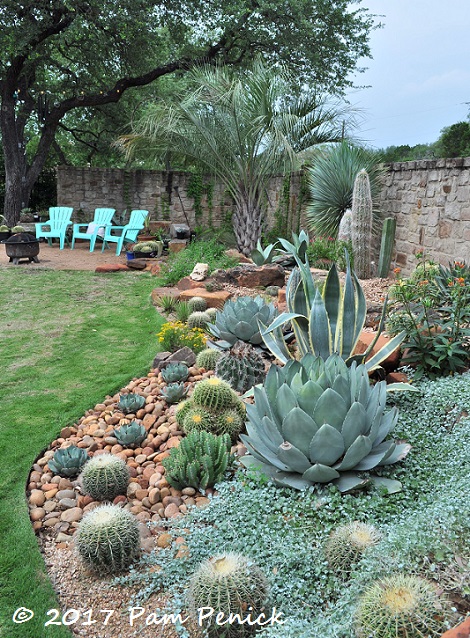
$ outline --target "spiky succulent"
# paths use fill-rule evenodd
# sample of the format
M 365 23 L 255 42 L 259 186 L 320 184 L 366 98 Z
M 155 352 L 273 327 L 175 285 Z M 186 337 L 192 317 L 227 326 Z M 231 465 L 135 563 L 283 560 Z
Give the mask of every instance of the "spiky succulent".
M 179 362 L 174 364 L 170 364 L 165 368 L 161 370 L 161 375 L 165 383 L 182 382 L 186 381 L 189 375 L 189 369 L 187 365 L 183 362 Z
M 233 301 L 227 301 L 224 306 L 222 311 L 217 312 L 215 323 L 208 325 L 208 329 L 221 343 L 222 347 L 229 347 L 239 340 L 256 345 L 263 343 L 259 328 L 258 320 L 264 325 L 268 325 L 275 319 L 278 314 L 277 310 L 272 303 L 267 304 L 261 296 L 254 298 L 247 296 L 242 296 Z
M 143 442 L 147 435 L 146 431 L 144 426 L 136 421 L 133 421 L 128 424 L 120 426 L 119 428 L 115 428 L 113 434 L 119 444 L 125 447 L 137 447 Z
M 48 461 L 49 469 L 56 474 L 63 477 L 70 477 L 78 475 L 82 467 L 89 459 L 87 451 L 74 445 L 71 445 L 66 448 L 61 448 L 57 450 L 51 460 Z
M 209 315 L 210 319 L 210 322 L 216 321 L 215 320 L 217 313 L 217 309 L 213 307 L 211 307 L 206 309 L 206 314 Z
M 207 308 L 207 302 L 204 298 L 199 296 L 196 296 L 189 299 L 188 302 L 189 309 L 191 313 L 197 311 L 205 311 Z
M 196 366 L 199 368 L 203 368 L 206 370 L 214 370 L 218 359 L 221 357 L 221 351 L 213 348 L 207 348 L 199 353 L 196 358 Z
M 138 522 L 134 515 L 118 506 L 112 505 L 101 505 L 85 515 L 75 537 L 76 547 L 81 558 L 87 566 L 97 572 L 110 573 L 117 573 L 127 569 L 140 552 L 140 538 Z
M 254 349 L 250 344 L 238 341 L 232 348 L 218 359 L 215 370 L 216 375 L 227 382 L 235 390 L 241 393 L 245 392 L 264 379 L 265 375 L 265 365 L 263 359 Z
M 255 405 L 247 405 L 247 435 L 241 436 L 251 456 L 242 458 L 244 466 L 258 466 L 278 484 L 300 489 L 319 483 L 334 483 L 342 493 L 361 487 L 372 481 L 392 492 L 402 489 L 398 481 L 375 476 L 362 477 L 358 473 L 395 463 L 403 459 L 410 449 L 409 445 L 386 439 L 397 421 L 398 413 L 396 407 L 386 413 L 386 384 L 382 381 L 371 387 L 366 367 L 353 362 L 349 368 L 339 355 L 332 355 L 327 360 L 308 354 L 300 361 L 291 361 L 281 368 L 272 365 L 262 388 L 254 387 Z
M 188 390 L 183 383 L 179 382 L 177 383 L 171 383 L 164 387 L 160 389 L 161 395 L 166 402 L 171 404 L 174 403 L 178 403 L 182 399 L 186 397 Z
M 260 569 L 248 558 L 240 554 L 232 553 L 226 553 L 214 557 L 202 563 L 191 579 L 188 594 L 189 610 L 192 617 L 197 621 L 199 610 L 203 607 L 209 607 L 222 613 L 225 619 L 231 614 L 239 614 L 240 618 L 245 618 L 249 612 L 254 620 L 261 612 L 268 596 L 268 586 L 266 578 Z M 229 638 L 247 636 L 253 633 L 253 626 L 236 622 L 222 626 L 214 624 L 214 616 L 207 619 L 204 628 L 207 633 L 208 638 L 216 638 L 222 636 Z
M 356 614 L 356 623 L 357 635 L 361 638 L 368 638 L 372 636 L 376 638 L 428 638 L 441 636 L 444 630 L 445 622 L 450 613 L 450 607 L 447 601 L 439 597 L 436 587 L 428 581 L 420 577 L 412 575 L 395 574 L 371 585 L 361 596 Z
M 140 409 L 144 407 L 146 400 L 144 396 L 134 393 L 130 393 L 126 394 L 120 395 L 120 399 L 117 405 L 118 410 L 119 410 L 126 414 L 131 413 L 136 413 Z
M 210 316 L 207 312 L 203 311 L 193 311 L 189 316 L 187 320 L 187 324 L 189 328 L 200 328 L 204 330 L 208 324 L 211 320 Z
M 82 471 L 81 476 L 82 484 L 84 492 L 96 500 L 103 501 L 111 501 L 118 495 L 125 494 L 128 486 L 130 477 L 129 470 L 125 462 L 118 457 L 110 454 L 102 454 L 94 457 L 86 463 Z
M 205 489 L 213 486 L 222 479 L 229 465 L 233 462 L 233 458 L 230 454 L 231 441 L 229 435 L 217 436 L 205 431 L 194 431 L 182 440 L 179 446 L 171 449 L 169 457 L 165 458 L 162 462 L 165 469 L 165 478 L 171 486 L 179 490 L 189 486 L 198 489 Z
M 343 575 L 347 575 L 351 570 L 352 566 L 359 560 L 367 549 L 380 541 L 381 535 L 379 531 L 373 526 L 358 521 L 354 521 L 340 526 L 333 530 L 325 544 L 324 552 L 331 569 Z
M 193 404 L 192 408 L 186 412 L 181 422 L 181 427 L 186 434 L 197 431 L 206 431 L 216 435 L 221 435 L 228 434 L 231 440 L 235 440 L 244 426 L 244 420 L 239 411 L 235 409 L 227 409 L 217 413 L 212 412 L 206 408 Z

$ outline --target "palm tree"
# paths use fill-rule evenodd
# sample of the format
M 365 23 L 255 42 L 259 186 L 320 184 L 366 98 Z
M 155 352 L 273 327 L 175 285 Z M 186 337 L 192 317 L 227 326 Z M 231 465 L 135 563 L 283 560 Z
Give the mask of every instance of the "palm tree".
M 197 163 L 221 181 L 234 201 L 233 226 L 239 250 L 247 255 L 251 254 L 260 236 L 263 221 L 262 202 L 267 183 L 271 176 L 293 170 L 300 152 L 318 144 L 340 140 L 344 132 L 345 123 L 353 120 L 339 103 L 327 103 L 325 97 L 316 95 L 312 89 L 294 93 L 295 80 L 284 68 L 267 66 L 257 59 L 249 70 L 236 72 L 226 67 L 205 67 L 193 70 L 190 75 L 191 91 L 170 102 L 154 103 L 143 118 L 133 125 L 132 134 L 121 138 L 118 142 L 130 156 L 143 148 L 150 149 L 160 158 L 169 152 Z
M 377 158 L 377 154 L 343 140 L 340 144 L 333 144 L 314 150 L 310 166 L 307 170 L 307 179 L 310 192 L 310 201 L 307 211 L 307 218 L 309 229 L 319 235 L 336 236 L 343 213 L 352 207 L 352 198 L 354 183 L 357 175 L 362 169 L 366 170 L 369 176 L 373 205 L 374 232 L 379 232 L 381 215 L 379 200 L 380 193 L 386 171 Z

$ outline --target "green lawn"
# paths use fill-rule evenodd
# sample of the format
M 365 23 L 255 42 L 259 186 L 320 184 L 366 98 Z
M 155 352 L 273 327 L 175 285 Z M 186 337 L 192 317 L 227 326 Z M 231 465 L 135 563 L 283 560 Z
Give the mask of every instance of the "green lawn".
M 7 267 L 0 270 L 0 457 L 0 597 L 0 635 L 25 638 L 52 638 L 71 635 L 61 626 L 44 627 L 47 610 L 58 606 L 53 589 L 47 577 L 36 539 L 31 529 L 25 497 L 25 485 L 32 464 L 65 425 L 73 423 L 108 394 L 114 394 L 133 377 L 148 373 L 156 348 L 156 333 L 163 320 L 150 304 L 150 292 L 157 284 L 155 278 L 143 273 L 120 273 L 105 275 L 84 272 L 37 270 Z M 34 610 L 35 616 L 30 622 L 19 624 L 12 623 L 12 614 L 19 606 Z

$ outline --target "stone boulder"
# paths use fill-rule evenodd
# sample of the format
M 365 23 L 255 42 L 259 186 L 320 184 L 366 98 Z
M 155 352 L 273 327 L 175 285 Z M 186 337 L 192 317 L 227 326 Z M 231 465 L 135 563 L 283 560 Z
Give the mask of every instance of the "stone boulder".
M 259 267 L 253 264 L 244 264 L 230 269 L 216 271 L 213 275 L 215 280 L 221 283 L 225 283 L 242 287 L 253 288 L 272 286 L 284 286 L 285 280 L 285 271 L 283 267 L 277 264 L 267 264 Z

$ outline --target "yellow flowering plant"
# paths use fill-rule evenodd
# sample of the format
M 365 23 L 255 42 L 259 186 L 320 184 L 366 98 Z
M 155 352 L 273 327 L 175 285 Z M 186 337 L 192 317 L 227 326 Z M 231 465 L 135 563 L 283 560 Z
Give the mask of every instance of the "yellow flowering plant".
M 197 354 L 206 347 L 206 336 L 203 330 L 199 328 L 190 328 L 184 323 L 180 321 L 174 321 L 163 324 L 159 332 L 157 333 L 158 343 L 162 351 L 167 351 L 174 352 L 183 347 L 188 347 Z

